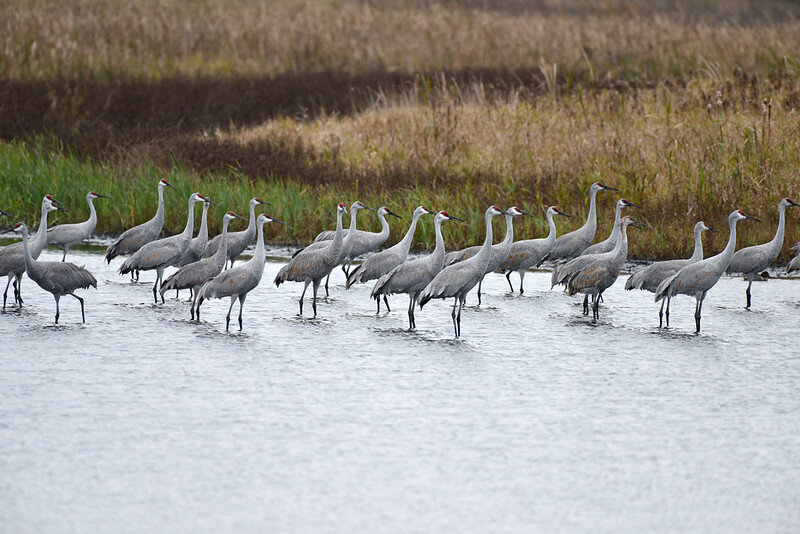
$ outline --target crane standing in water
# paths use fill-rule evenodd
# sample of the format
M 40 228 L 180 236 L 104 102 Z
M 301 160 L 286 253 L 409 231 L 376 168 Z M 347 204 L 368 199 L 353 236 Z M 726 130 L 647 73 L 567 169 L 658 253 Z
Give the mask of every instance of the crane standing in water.
M 251 245 L 256 237 L 256 222 L 255 207 L 258 205 L 271 205 L 269 202 L 261 201 L 258 197 L 253 197 L 249 202 L 249 222 L 248 226 L 245 230 L 237 232 L 230 232 L 228 235 L 228 260 L 232 268 L 235 261 L 243 252 L 247 247 Z M 221 236 L 218 235 L 208 242 L 204 253 L 204 257 L 209 257 L 215 254 L 221 242 Z
M 14 232 L 21 234 L 23 238 L 24 257 L 26 266 L 26 272 L 29 278 L 35 282 L 43 289 L 53 295 L 56 303 L 55 324 L 57 324 L 60 316 L 59 303 L 61 296 L 66 295 L 74 296 L 80 303 L 83 323 L 85 323 L 84 300 L 74 293 L 79 288 L 97 287 L 97 282 L 93 275 L 87 270 L 65 261 L 57 262 L 41 262 L 34 259 L 31 254 L 30 246 L 28 242 L 28 227 L 22 223 L 18 223 L 14 228 Z
M 238 298 L 240 306 L 238 319 L 240 332 L 243 326 L 242 315 L 243 305 L 248 293 L 258 285 L 262 277 L 265 263 L 265 246 L 263 228 L 266 223 L 273 222 L 285 224 L 281 221 L 268 216 L 261 213 L 257 218 L 257 244 L 251 259 L 243 264 L 229 269 L 219 274 L 211 280 L 205 283 L 199 291 L 200 295 L 197 305 L 197 315 L 199 319 L 199 309 L 204 300 L 212 298 L 217 299 L 230 296 L 230 305 L 226 318 L 226 331 L 229 331 L 230 314 L 233 306 Z
M 97 215 L 96 210 L 93 204 L 93 200 L 97 198 L 110 198 L 92 191 L 86 195 L 86 200 L 90 210 L 90 214 L 89 219 L 82 223 L 57 225 L 47 230 L 47 245 L 55 245 L 60 246 L 63 250 L 62 261 L 65 261 L 66 255 L 69 249 L 73 246 L 82 242 L 86 239 L 94 232 L 97 222 Z
M 14 243 L 0 250 L 0 276 L 8 276 L 8 282 L 3 295 L 3 309 L 6 307 L 8 287 L 13 283 L 14 299 L 18 306 L 22 307 L 21 286 L 22 276 L 26 269 L 23 243 Z M 49 212 L 60 210 L 69 212 L 62 204 L 50 195 L 45 195 L 42 201 L 40 223 L 36 234 L 30 238 L 30 254 L 36 260 L 46 245 L 47 221 Z
M 158 207 L 155 215 L 151 220 L 129 229 L 122 233 L 107 249 L 105 256 L 106 261 L 110 264 L 111 260 L 119 255 L 128 255 L 136 253 L 140 248 L 158 238 L 163 227 L 164 219 L 164 201 L 163 192 L 166 187 L 175 188 L 165 179 L 161 179 L 158 183 Z M 134 271 L 131 271 L 131 280 L 134 280 Z M 138 279 L 138 270 L 135 274 L 136 281 Z
M 640 289 L 655 293 L 661 283 L 667 278 L 685 266 L 694 263 L 703 259 L 702 231 L 720 232 L 718 230 L 708 227 L 703 221 L 699 221 L 695 226 L 693 231 L 695 244 L 692 256 L 687 259 L 679 259 L 656 262 L 632 274 L 627 280 L 625 286 L 626 290 Z M 662 327 L 664 315 L 664 305 L 666 302 L 666 326 L 669 327 L 669 306 L 671 297 L 663 298 L 659 314 L 659 328 Z
M 429 256 L 398 265 L 378 280 L 372 290 L 371 297 L 378 301 L 383 296 L 398 293 L 407 293 L 409 297 L 409 306 L 408 310 L 409 322 L 409 331 L 416 328 L 414 309 L 420 294 L 439 272 L 444 268 L 445 250 L 443 237 L 441 231 L 441 224 L 447 220 L 456 220 L 464 223 L 463 219 L 449 215 L 446 211 L 441 211 L 434 217 L 435 243 L 435 249 Z
M 422 292 L 419 297 L 420 309 L 431 299 L 443 299 L 454 297 L 452 316 L 456 338 L 460 338 L 461 328 L 460 330 L 461 315 L 468 292 L 485 277 L 486 269 L 491 259 L 492 249 L 492 218 L 498 215 L 507 215 L 507 212 L 496 206 L 490 206 L 485 213 L 486 236 L 481 250 L 474 256 L 468 259 L 446 267 L 440 271 Z
M 729 273 L 742 273 L 746 276 L 748 283 L 746 290 L 746 309 L 751 307 L 751 286 L 755 276 L 770 266 L 777 258 L 783 246 L 785 226 L 785 212 L 787 207 L 800 205 L 789 198 L 783 198 L 778 205 L 779 217 L 779 223 L 774 237 L 770 242 L 760 245 L 742 248 L 734 253 L 727 271 Z
M 678 294 L 685 294 L 696 297 L 695 319 L 696 323 L 696 333 L 700 332 L 701 313 L 702 305 L 708 291 L 714 286 L 729 267 L 733 256 L 736 244 L 736 225 L 738 221 L 748 219 L 759 220 L 736 209 L 729 216 L 729 240 L 724 250 L 715 256 L 692 263 L 682 268 L 676 273 L 664 280 L 657 289 L 655 296 L 656 302 L 665 298 L 674 296 Z

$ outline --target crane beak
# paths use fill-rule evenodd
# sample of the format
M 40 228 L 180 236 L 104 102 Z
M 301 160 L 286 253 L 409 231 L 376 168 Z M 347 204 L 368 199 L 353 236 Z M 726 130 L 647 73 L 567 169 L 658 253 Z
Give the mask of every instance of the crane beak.
M 167 182 L 165 182 L 166 186 L 167 186 L 173 189 L 176 189 L 171 183 Z
M 720 231 L 716 229 L 711 227 L 709 227 L 705 228 L 709 231 L 713 232 L 718 234 L 721 233 Z
M 285 225 L 286 225 L 286 223 L 280 220 L 271 217 L 270 216 L 271 222 L 280 224 Z
M 71 213 L 71 210 L 68 209 L 59 203 L 59 204 L 55 206 L 58 211 L 65 211 L 69 213 Z
M 648 228 L 650 227 L 649 224 L 642 222 L 636 221 L 631 224 L 631 226 L 638 228 Z
M 757 222 L 762 222 L 761 220 L 755 217 L 746 215 L 745 216 L 746 219 L 751 219 L 756 221 Z
M 640 208 L 642 207 L 631 202 L 628 202 L 626 203 L 628 207 L 634 207 L 642 209 Z
M 449 218 L 450 220 L 454 220 L 462 222 L 465 222 L 465 220 L 461 218 L 454 216 L 450 215 Z
M 559 215 L 564 216 L 569 218 L 573 217 L 572 216 L 566 213 L 561 211 L 557 211 L 556 214 Z
M 0 215 L 5 216 L 10 218 L 14 218 L 13 215 L 9 213 L 4 211 L 5 210 L 0 210 Z
M 533 218 L 533 215 L 525 211 L 521 210 L 520 209 L 521 214 L 525 216 L 529 216 L 529 217 Z
M 390 215 L 391 215 L 397 218 L 401 219 L 403 218 L 390 210 L 387 210 L 387 214 Z
M 619 191 L 619 189 L 617 188 L 605 185 L 603 185 L 603 188 L 606 190 Z
M 796 202 L 792 200 L 789 200 L 790 205 L 796 206 L 800 207 L 800 204 L 799 204 Z
M 207 197 L 206 197 L 203 199 L 207 202 L 205 203 L 209 203 L 217 207 L 221 207 L 220 205 L 209 198 Z
M 96 194 L 96 197 L 99 198 L 103 198 L 110 199 L 111 197 L 104 195 L 100 194 Z
M 271 206 L 272 204 L 266 201 L 261 201 L 260 199 L 256 202 L 259 204 L 264 205 Z
M 376 212 L 376 209 L 373 208 L 365 205 L 363 205 L 363 209 L 366 209 L 371 211 Z
M 234 215 L 235 218 L 238 219 L 246 221 L 248 221 L 249 220 L 243 217 L 238 215 Z

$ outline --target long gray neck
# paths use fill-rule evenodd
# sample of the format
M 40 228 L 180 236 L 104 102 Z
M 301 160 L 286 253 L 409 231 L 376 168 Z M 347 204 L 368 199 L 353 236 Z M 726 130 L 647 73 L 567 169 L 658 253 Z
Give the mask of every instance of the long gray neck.
M 506 229 L 506 234 L 504 240 L 500 243 L 507 246 L 513 242 L 513 215 L 505 215 Z
M 546 242 L 547 246 L 551 246 L 555 241 L 557 232 L 554 217 L 555 213 L 548 211 L 546 215 L 549 227 L 549 232 L 546 238 Z
M 615 212 L 615 217 L 614 222 L 611 233 L 608 239 L 614 242 L 619 238 L 620 231 L 619 223 L 621 216 L 622 209 L 622 205 L 618 203 Z
M 158 190 L 158 206 L 156 214 L 152 220 L 153 220 L 158 227 L 160 232 L 161 228 L 163 228 L 164 218 L 164 199 L 163 195 L 164 187 L 159 185 Z
M 262 271 L 263 273 L 263 266 L 265 262 L 265 250 L 264 231 L 264 227 L 265 223 L 259 223 L 257 230 L 257 243 L 253 255 L 253 261 L 255 261 L 257 265 L 261 265 Z
M 487 265 L 490 258 L 492 243 L 492 220 L 493 216 L 488 212 L 485 216 L 486 233 L 484 242 L 480 250 L 476 256 L 480 258 L 479 262 L 483 261 L 487 263 Z
M 627 225 L 619 225 L 619 236 L 612 252 L 611 253 L 614 263 L 619 270 L 623 266 L 627 256 L 628 243 L 627 238 Z
M 730 263 L 734 253 L 736 244 L 736 225 L 739 219 L 729 218 L 729 228 L 730 230 L 728 243 L 724 249 L 714 259 L 717 263 L 721 262 L 723 266 L 723 271 L 727 268 Z
M 344 239 L 343 246 L 341 253 L 345 256 L 349 255 L 356 237 L 357 227 L 357 215 L 358 209 L 351 209 L 351 219 L 347 234 Z
M 402 240 L 400 242 L 400 248 L 405 251 L 406 256 L 410 249 L 419 218 L 421 217 L 422 213 L 413 213 L 412 220 L 410 225 Z
M 188 216 L 186 226 L 184 230 L 181 235 L 190 239 L 193 233 L 194 213 L 194 209 L 195 201 L 191 198 L 188 203 Z
M 593 234 L 596 230 L 596 195 L 598 190 L 592 188 L 590 192 L 590 207 L 586 222 L 583 227 L 585 229 Z
M 46 205 L 43 205 L 41 213 L 40 222 L 37 232 L 31 239 L 31 254 L 34 259 L 37 259 L 46 244 L 46 239 L 48 219 L 48 215 L 49 211 Z
M 381 230 L 379 234 L 380 238 L 384 239 L 388 239 L 389 233 L 390 235 L 390 230 L 388 222 L 386 218 L 386 214 L 382 213 L 377 214 L 381 224 Z
M 228 227 L 230 220 L 226 217 L 223 221 L 220 243 L 214 256 L 215 260 L 222 262 L 223 260 L 227 260 L 227 245 Z
M 89 196 L 86 200 L 90 210 L 90 214 L 89 218 L 86 222 L 91 227 L 92 231 L 96 225 L 97 221 L 97 215 L 95 207 L 93 205 L 93 197 Z
M 201 225 L 197 237 L 204 241 L 207 241 L 208 237 L 207 218 L 207 214 L 211 203 L 205 202 L 203 206 L 202 216 L 201 221 Z
M 22 231 L 23 242 L 24 256 L 26 267 L 29 273 L 34 272 L 35 273 L 38 269 L 37 263 L 31 254 L 28 241 L 29 232 L 26 227 Z
M 435 239 L 435 247 L 433 252 L 431 256 L 437 259 L 440 257 L 444 260 L 445 253 L 445 249 L 443 237 L 441 229 L 441 225 L 444 220 L 439 219 L 434 221 Z
M 337 224 L 335 233 L 331 245 L 326 250 L 325 259 L 327 263 L 332 263 L 339 259 L 338 258 L 343 244 L 343 225 L 342 223 L 344 211 L 337 211 Z
M 699 261 L 703 259 L 703 254 L 702 235 L 703 229 L 698 227 L 694 231 L 694 242 L 695 240 L 694 250 L 692 255 L 688 261 L 695 262 Z
M 779 207 L 779 223 L 774 238 L 769 243 L 769 248 L 773 255 L 777 256 L 783 246 L 785 229 L 785 211 L 787 206 L 781 203 Z
M 252 237 L 248 240 L 248 244 L 252 242 L 256 228 L 255 203 L 251 202 L 249 205 L 249 213 L 250 217 L 248 225 L 244 232 L 248 235 Z

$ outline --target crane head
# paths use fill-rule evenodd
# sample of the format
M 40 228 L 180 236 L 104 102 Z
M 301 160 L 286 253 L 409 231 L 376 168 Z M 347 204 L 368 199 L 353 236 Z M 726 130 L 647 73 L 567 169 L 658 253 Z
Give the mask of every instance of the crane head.
M 256 197 L 253 197 L 250 202 L 251 206 L 260 205 L 271 205 L 270 203 L 266 201 L 262 201 L 262 200 Z
M 87 196 L 87 198 L 93 198 L 91 199 L 102 198 L 110 198 L 110 197 L 91 191 Z
M 224 215 L 224 219 L 229 220 L 239 219 L 243 220 L 247 220 L 247 219 L 238 215 L 231 211 L 229 211 Z
M 340 202 L 337 207 L 337 212 L 340 213 L 347 213 L 346 206 L 345 204 Z
M 787 197 L 788 198 L 784 198 L 782 202 L 783 203 L 787 206 L 800 206 L 797 202 L 793 201 L 792 199 Z
M 442 211 L 437 214 L 437 218 L 441 217 L 443 221 L 444 220 L 456 220 L 462 222 L 466 222 L 462 219 L 451 215 L 446 211 Z
M 592 184 L 591 189 L 595 191 L 606 190 L 620 191 L 618 189 L 604 184 L 603 183 L 598 181 Z
M 282 221 L 262 213 L 258 216 L 257 221 L 258 224 L 262 225 L 266 223 L 272 223 L 272 222 L 285 225 L 286 223 Z
M 553 214 L 564 216 L 570 218 L 572 216 L 562 211 L 561 210 L 559 206 L 551 206 L 548 211 L 552 210 Z
M 757 222 L 761 222 L 761 220 L 757 218 L 747 215 L 743 212 L 740 210 L 736 210 L 729 216 L 729 220 L 733 219 L 739 221 L 737 220 L 751 219 L 757 221 Z
M 512 206 L 508 211 L 509 214 L 514 217 L 519 216 L 526 215 L 524 216 L 534 217 L 529 213 L 524 211 L 515 206 Z
M 356 211 L 360 210 L 365 209 L 372 211 L 376 211 L 375 209 L 368 206 L 361 201 L 360 200 L 355 202 L 354 202 L 351 207 L 351 211 Z
M 391 211 L 388 207 L 384 206 L 383 206 L 378 209 L 377 214 L 379 216 L 384 215 L 382 216 L 391 215 L 397 218 L 402 219 L 402 217 Z
M 618 201 L 619 206 L 623 208 L 628 207 L 635 207 L 639 208 L 641 207 L 631 202 L 624 198 L 623 198 Z
M 165 179 L 161 179 L 158 184 L 160 188 L 167 187 L 169 187 L 175 189 L 175 187 Z

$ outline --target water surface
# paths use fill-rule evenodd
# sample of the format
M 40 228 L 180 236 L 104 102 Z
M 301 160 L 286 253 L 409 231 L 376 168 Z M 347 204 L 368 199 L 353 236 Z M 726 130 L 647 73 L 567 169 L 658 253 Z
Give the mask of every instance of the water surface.
M 524 296 L 510 295 L 504 276 L 487 277 L 483 307 L 464 309 L 462 341 L 453 341 L 449 305 L 438 300 L 417 313 L 418 332 L 407 332 L 406 297 L 391 297 L 392 313 L 376 316 L 368 285 L 345 291 L 341 272 L 333 276 L 331 298 L 320 303 L 318 320 L 296 318 L 300 284 L 271 285 L 281 261 L 268 261 L 261 285 L 250 295 L 244 310 L 244 333 L 224 333 L 228 300 L 205 303 L 202 323 L 190 323 L 187 303 L 170 298 L 165 305 L 152 305 L 152 273 L 143 273 L 139 285 L 115 273 L 119 260 L 106 267 L 99 254 L 80 250 L 69 257 L 90 269 L 100 282 L 97 290 L 85 290 L 87 323 L 81 326 L 77 300 L 62 298 L 61 325 L 53 326 L 54 299 L 26 278 L 23 283 L 24 309 L 0 314 L 0 451 L 0 530 L 7 532 L 268 531 L 272 532 L 589 531 L 797 531 L 800 526 L 800 281 L 779 279 L 753 285 L 754 310 L 744 311 L 744 282 L 724 278 L 706 299 L 702 336 L 694 336 L 693 299 L 674 299 L 671 329 L 657 329 L 657 307 L 649 293 L 623 291 L 623 277 L 606 294 L 599 325 L 581 316 L 580 300 L 549 289 L 549 273 L 529 273 Z M 43 259 L 58 260 L 61 252 L 46 250 Z

